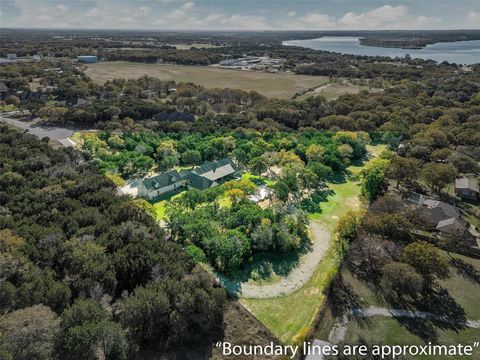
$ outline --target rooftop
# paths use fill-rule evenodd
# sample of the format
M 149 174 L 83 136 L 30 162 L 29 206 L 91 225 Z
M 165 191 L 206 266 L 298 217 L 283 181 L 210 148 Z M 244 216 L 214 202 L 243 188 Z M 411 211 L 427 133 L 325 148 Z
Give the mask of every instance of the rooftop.
M 478 193 L 479 191 L 479 187 L 477 181 L 471 178 L 469 178 L 465 177 L 465 178 L 456 179 L 455 182 L 455 188 L 460 189 L 468 189 L 474 191 Z

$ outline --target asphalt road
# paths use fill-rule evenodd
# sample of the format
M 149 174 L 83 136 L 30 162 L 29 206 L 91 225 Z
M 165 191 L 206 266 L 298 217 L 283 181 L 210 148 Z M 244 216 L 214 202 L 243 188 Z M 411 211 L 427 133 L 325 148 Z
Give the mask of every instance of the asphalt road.
M 37 125 L 11 118 L 0 115 L 0 121 L 28 131 L 28 133 L 32 134 L 40 138 L 48 137 L 52 140 L 56 140 L 66 147 L 74 145 L 74 142 L 69 139 L 73 135 L 74 131 L 70 129 L 59 127 L 53 127 Z

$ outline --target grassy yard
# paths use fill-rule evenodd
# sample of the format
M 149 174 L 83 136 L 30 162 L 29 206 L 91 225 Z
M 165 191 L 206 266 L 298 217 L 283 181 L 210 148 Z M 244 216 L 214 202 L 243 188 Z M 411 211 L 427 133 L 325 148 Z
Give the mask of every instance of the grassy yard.
M 183 192 L 181 192 L 156 202 L 153 204 L 154 210 L 155 208 L 156 216 L 157 220 L 165 220 L 166 218 L 166 206 L 168 201 L 175 199 L 182 196 Z
M 351 321 L 348 325 L 345 340 L 345 342 L 350 344 L 357 343 L 361 340 L 371 344 L 380 344 L 417 345 L 424 345 L 425 343 L 420 337 L 412 333 L 406 328 L 408 324 L 400 324 L 397 320 L 390 318 L 376 316 L 371 318 Z M 467 344 L 471 344 L 479 339 L 480 335 L 480 329 L 466 329 L 455 331 L 444 329 L 437 329 L 438 343 L 446 345 Z M 450 360 L 456 357 L 428 356 L 418 356 L 414 359 L 431 360 Z M 480 360 L 480 353 L 477 349 L 472 356 L 467 359 Z M 467 357 L 458 357 L 458 359 L 463 358 Z
M 241 299 L 242 303 L 263 323 L 268 327 L 282 343 L 293 343 L 302 341 L 309 330 L 314 319 L 325 298 L 327 290 L 339 267 L 340 260 L 331 244 L 327 254 L 320 263 L 315 273 L 303 287 L 290 295 L 267 299 Z M 360 190 L 355 181 L 347 181 L 336 183 L 328 184 L 335 193 L 328 197 L 328 201 L 321 204 L 322 213 L 312 214 L 312 218 L 324 224 L 330 229 L 334 228 L 340 216 L 350 209 L 360 207 L 361 203 L 358 198 Z M 370 147 L 370 152 L 377 153 L 381 152 L 386 146 L 381 145 Z M 356 174 L 361 170 L 361 166 L 354 166 L 349 168 L 352 174 Z
M 268 97 L 289 98 L 300 92 L 323 85 L 329 81 L 328 77 L 300 75 L 285 73 L 275 74 L 257 71 L 245 71 L 222 69 L 204 66 L 189 66 L 134 63 L 117 61 L 119 62 L 104 62 L 87 65 L 86 74 L 96 82 L 102 84 L 108 80 L 119 78 L 138 78 L 144 75 L 148 75 L 165 80 L 174 80 L 178 82 L 193 82 L 211 88 L 233 88 L 248 91 L 254 90 Z
M 365 341 L 370 344 L 396 344 L 401 345 L 416 344 L 420 345 L 425 343 L 426 337 L 421 334 L 435 334 L 439 344 L 454 345 L 458 343 L 467 344 L 477 340 L 480 335 L 480 329 L 466 328 L 455 331 L 442 325 L 436 326 L 425 320 L 397 319 L 380 316 L 376 316 L 369 318 L 352 318 L 348 324 L 344 342 L 351 344 Z M 446 289 L 455 302 L 463 308 L 467 319 L 480 320 L 480 308 L 478 304 L 478 294 L 480 290 L 480 285 L 478 274 L 470 277 L 459 271 L 454 267 L 450 266 L 448 279 L 441 281 L 440 285 Z M 366 308 L 370 306 L 386 308 L 392 307 L 369 285 L 353 277 L 345 268 L 342 273 L 343 282 L 352 289 L 359 301 L 358 307 Z M 330 319 L 326 319 L 327 324 L 318 328 L 317 337 L 326 340 L 333 325 Z M 451 255 L 473 266 L 476 271 L 480 272 L 480 260 L 456 254 Z M 419 357 L 413 359 L 451 359 L 452 357 Z M 480 360 L 480 354 L 478 350 L 471 358 Z

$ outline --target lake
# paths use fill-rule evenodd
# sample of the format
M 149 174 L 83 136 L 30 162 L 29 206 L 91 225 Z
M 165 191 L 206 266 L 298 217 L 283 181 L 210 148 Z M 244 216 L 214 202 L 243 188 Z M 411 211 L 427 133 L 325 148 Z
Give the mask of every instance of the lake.
M 469 64 L 480 63 L 480 40 L 449 42 L 437 43 L 428 45 L 421 49 L 406 49 L 365 46 L 360 44 L 360 37 L 334 36 L 329 36 L 316 39 L 283 41 L 283 45 L 304 47 L 318 50 L 322 50 L 346 54 L 373 56 L 404 57 L 408 54 L 413 58 L 430 59 L 439 62 L 447 61 L 451 63 L 464 64 L 471 65 Z

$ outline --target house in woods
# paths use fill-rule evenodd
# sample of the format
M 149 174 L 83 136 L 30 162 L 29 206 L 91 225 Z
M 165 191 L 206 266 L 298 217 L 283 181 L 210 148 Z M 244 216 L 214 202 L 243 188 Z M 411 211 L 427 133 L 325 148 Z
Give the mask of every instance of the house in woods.
M 186 186 L 185 179 L 181 177 L 177 170 L 173 170 L 168 172 L 162 173 L 153 177 L 147 178 L 139 183 L 138 192 L 139 195 L 148 199 L 153 199 L 160 196 L 170 193 L 174 192 Z
M 157 197 L 177 191 L 183 188 L 191 188 L 199 190 L 205 190 L 217 186 L 223 182 L 239 176 L 241 170 L 228 158 L 213 162 L 205 161 L 202 165 L 191 170 L 183 170 L 179 172 L 175 170 L 163 173 L 150 178 L 146 178 L 140 182 L 138 189 L 138 195 L 151 200 Z
M 400 143 L 397 148 L 397 155 L 402 156 L 402 157 L 406 156 L 407 150 L 405 144 L 401 143 Z
M 427 224 L 433 231 L 437 231 L 443 233 L 450 233 L 455 229 L 459 229 L 461 224 L 464 232 L 466 228 L 466 223 L 461 217 L 460 210 L 456 207 L 445 202 L 433 199 L 429 199 L 422 195 L 413 194 L 407 200 L 415 204 L 420 214 Z
M 77 97 L 73 98 L 70 98 L 65 101 L 65 104 L 68 106 L 72 107 L 76 107 L 90 104 L 90 102 L 81 98 Z
M 22 101 L 46 101 L 47 99 L 47 95 L 45 94 L 33 91 L 27 90 L 28 91 L 23 91 L 18 95 L 17 95 L 20 99 Z
M 471 178 L 465 177 L 466 178 L 455 179 L 455 191 L 456 195 L 463 199 L 479 200 L 480 196 L 479 187 L 477 181 Z
M 8 92 L 9 90 L 8 86 L 3 82 L 0 82 L 0 93 L 3 92 Z
M 238 167 L 234 164 L 232 160 L 228 158 L 224 158 L 224 159 L 212 162 L 206 161 L 200 166 L 192 170 L 189 176 L 190 179 L 194 179 L 198 177 L 205 179 L 206 180 L 202 180 L 202 185 L 207 185 L 209 182 L 211 187 L 215 186 L 227 180 L 232 179 L 239 175 L 239 171 Z M 192 188 L 197 183 L 194 181 L 189 184 Z M 200 190 L 204 190 L 204 188 L 199 188 Z
M 193 122 L 195 121 L 195 117 L 194 115 L 190 113 L 177 111 L 174 111 L 169 113 L 165 112 L 160 112 L 154 115 L 153 115 L 152 119 L 156 121 L 169 121 L 171 122 L 176 121 Z
M 450 218 L 448 219 L 439 221 L 436 227 L 436 230 L 442 233 L 446 234 L 463 236 L 465 233 L 467 229 L 466 230 L 465 222 L 455 218 Z

